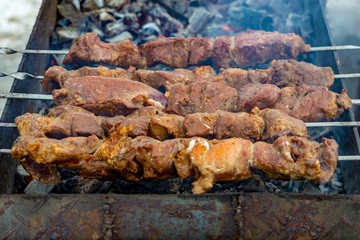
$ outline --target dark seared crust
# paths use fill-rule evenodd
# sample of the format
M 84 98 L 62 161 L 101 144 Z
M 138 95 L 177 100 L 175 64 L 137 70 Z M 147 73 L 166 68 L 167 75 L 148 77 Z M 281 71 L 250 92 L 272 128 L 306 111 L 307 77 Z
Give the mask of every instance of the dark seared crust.
M 65 83 L 62 89 L 53 91 L 55 106 L 64 105 L 72 105 L 81 107 L 98 115 L 108 116 L 123 115 L 128 115 L 140 108 L 147 106 L 154 106 L 165 108 L 167 100 L 162 93 L 144 84 L 124 79 L 101 77 L 88 76 L 86 77 L 70 78 Z
M 230 111 L 235 111 L 238 97 L 237 91 L 233 88 L 227 86 L 221 83 L 217 83 L 215 82 L 209 83 L 205 81 L 201 81 L 188 85 L 175 85 L 171 86 L 166 95 L 168 99 L 168 106 L 166 111 L 169 113 L 174 113 L 180 115 L 186 115 L 187 113 L 206 112 L 210 113 L 217 110 Z
M 323 138 L 322 143 L 311 141 L 305 138 L 297 137 L 281 136 L 272 144 L 261 142 L 256 142 L 254 145 L 254 157 L 251 168 L 265 172 L 270 178 L 279 179 L 287 179 L 289 178 L 297 180 L 303 179 L 314 180 L 317 182 L 328 182 L 331 178 L 336 168 L 338 156 L 337 153 L 338 145 L 334 140 Z
M 259 69 L 251 70 L 244 70 L 240 68 L 222 68 L 217 76 L 210 66 L 205 66 L 197 67 L 192 70 L 184 69 L 176 69 L 172 71 L 159 71 L 130 68 L 126 70 L 119 68 L 115 69 L 111 69 L 101 66 L 96 68 L 92 67 L 84 67 L 77 70 L 70 71 L 58 66 L 52 67 L 47 70 L 42 81 L 42 86 L 46 92 L 50 92 L 63 86 L 66 79 L 73 77 L 93 76 L 97 76 L 121 78 L 126 78 L 144 83 L 152 87 L 158 89 L 173 84 L 189 84 L 200 81 L 219 82 L 239 90 L 245 85 L 251 83 L 273 84 L 279 87 L 296 86 L 304 84 L 319 86 L 324 86 L 328 88 L 334 83 L 334 75 L 331 67 L 318 67 L 310 63 L 302 62 L 298 62 L 292 59 L 286 60 L 273 60 L 270 67 L 265 70 Z
M 150 41 L 143 44 L 138 48 L 135 44 L 127 40 L 117 43 L 105 43 L 99 40 L 95 33 L 87 33 L 83 36 L 75 39 L 69 51 L 64 60 L 64 64 L 104 63 L 115 66 L 125 67 L 133 66 L 137 68 L 145 68 L 156 63 L 161 63 L 170 67 L 184 68 L 190 65 L 197 65 L 209 59 L 211 59 L 215 67 L 246 67 L 264 63 L 272 59 L 287 58 L 295 58 L 301 53 L 310 51 L 310 45 L 305 44 L 301 38 L 293 33 L 281 34 L 278 32 L 252 31 L 248 31 L 232 37 L 220 36 L 214 39 L 208 38 L 197 39 L 195 38 L 180 38 L 160 36 Z
M 131 66 L 138 68 L 146 68 L 146 60 L 142 57 L 136 44 L 128 40 L 123 41 L 118 43 L 107 43 L 103 42 L 98 38 L 96 33 L 86 33 L 84 36 L 76 38 L 70 48 L 69 53 L 65 57 L 63 63 L 66 65 L 84 65 L 94 63 L 102 63 L 110 65 L 123 67 L 127 68 Z
M 265 172 L 269 177 L 277 179 L 305 179 L 323 183 L 330 180 L 336 167 L 338 157 L 337 152 L 338 146 L 334 140 L 324 138 L 322 143 L 310 141 L 306 138 L 298 137 L 281 136 L 272 144 L 261 142 L 252 143 L 251 141 L 240 138 L 233 138 L 222 140 L 208 140 L 199 137 L 193 138 L 179 138 L 168 140 L 162 142 L 146 136 L 141 136 L 133 139 L 127 136 L 131 131 L 131 127 L 122 127 L 118 126 L 106 140 L 102 141 L 94 136 L 86 138 L 82 137 L 70 138 L 59 140 L 26 136 L 19 137 L 15 142 L 11 153 L 13 157 L 22 161 L 26 169 L 35 177 L 41 181 L 48 182 L 57 182 L 56 166 L 79 169 L 83 177 L 112 179 L 118 176 L 127 180 L 136 181 L 147 179 L 161 180 L 178 176 L 183 179 L 193 177 L 197 179 L 194 183 L 193 193 L 204 193 L 212 188 L 214 182 L 221 181 L 243 180 L 251 177 L 253 169 Z

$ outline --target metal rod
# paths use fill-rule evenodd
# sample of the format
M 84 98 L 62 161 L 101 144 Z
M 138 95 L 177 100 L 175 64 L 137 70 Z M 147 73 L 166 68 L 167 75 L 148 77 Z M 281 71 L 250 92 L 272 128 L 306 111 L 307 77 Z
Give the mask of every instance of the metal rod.
M 350 155 L 346 156 L 338 156 L 338 161 L 359 161 L 360 159 L 360 155 Z M 0 154 L 9 154 L 11 153 L 11 149 L 0 149 Z
M 342 50 L 355 50 L 360 49 L 360 46 L 350 45 L 344 45 L 342 46 L 328 46 L 312 47 L 311 46 L 310 51 L 325 51 Z
M 348 74 L 336 74 L 335 73 L 334 78 L 360 78 L 360 73 L 352 73 Z
M 0 47 L 0 54 L 13 54 L 18 53 L 37 54 L 55 54 L 64 55 L 68 54 L 69 50 L 39 50 L 27 49 L 17 50 L 5 47 Z M 341 46 L 328 46 L 312 47 L 311 46 L 310 51 L 324 51 L 343 50 L 355 50 L 360 49 L 360 46 L 352 45 L 343 45 Z M 188 19 L 184 18 L 184 22 Z M 161 2 L 157 0 L 156 2 Z
M 314 122 L 306 123 L 306 127 L 342 127 L 346 126 L 351 127 L 358 127 L 360 126 L 360 122 L 358 121 L 356 122 Z
M 29 49 L 17 50 L 5 47 L 0 47 L 0 54 L 12 54 L 19 53 L 36 54 L 59 54 L 64 55 L 68 54 L 69 50 L 35 50 Z
M 0 98 L 7 98 L 24 99 L 42 100 L 53 100 L 53 96 L 49 94 L 36 94 L 18 93 L 0 93 Z
M 360 160 L 360 155 L 351 155 L 347 156 L 338 156 L 338 161 L 353 161 Z
M 0 122 L 0 127 L 16 127 L 16 124 L 14 123 L 4 123 Z
M 36 76 L 25 72 L 18 72 L 10 73 L 0 72 L 0 78 L 3 77 L 10 77 L 15 78 L 19 80 L 26 80 L 34 78 L 37 79 L 42 79 L 45 77 L 40 75 Z M 348 74 L 335 74 L 334 77 L 335 79 L 348 78 L 360 78 L 360 73 L 350 73 Z
M 0 77 L 10 77 L 21 80 L 36 79 L 43 79 L 44 76 L 37 76 L 27 73 L 23 72 L 19 72 L 9 73 L 0 72 Z

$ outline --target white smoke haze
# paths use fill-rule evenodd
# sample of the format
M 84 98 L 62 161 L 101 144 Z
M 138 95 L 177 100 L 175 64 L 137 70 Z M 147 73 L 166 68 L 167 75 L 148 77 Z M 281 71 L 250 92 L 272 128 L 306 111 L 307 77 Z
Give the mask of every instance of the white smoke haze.
M 356 45 L 360 45 L 360 0 L 327 0 L 326 11 L 326 15 L 329 23 L 331 34 L 336 45 L 345 45 L 349 44 Z M 360 50 L 352 51 L 348 51 L 339 51 L 340 62 L 343 73 L 356 73 L 360 72 Z M 347 79 L 348 92 L 349 96 L 353 99 L 360 98 L 359 87 L 359 83 L 360 79 Z

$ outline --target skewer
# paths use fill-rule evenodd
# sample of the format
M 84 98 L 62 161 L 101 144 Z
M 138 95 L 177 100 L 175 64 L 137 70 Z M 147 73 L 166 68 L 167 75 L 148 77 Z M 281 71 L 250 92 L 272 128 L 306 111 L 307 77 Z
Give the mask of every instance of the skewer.
M 0 54 L 13 54 L 17 53 L 38 54 L 58 54 L 65 55 L 70 51 L 68 50 L 34 50 L 30 49 L 16 50 L 10 48 L 4 47 L 0 47 Z
M 26 80 L 34 78 L 35 79 L 42 79 L 45 77 L 40 75 L 36 76 L 25 72 L 20 72 L 8 73 L 0 72 L 0 78 L 3 77 L 11 77 L 20 80 Z M 360 78 L 360 73 L 350 73 L 348 74 L 335 74 L 334 77 L 335 79 L 350 78 Z
M 24 99 L 42 100 L 53 100 L 53 96 L 49 94 L 36 94 L 18 93 L 0 93 L 0 98 L 7 98 Z
M 11 54 L 20 53 L 25 54 L 23 53 L 30 54 L 55 54 L 64 55 L 68 54 L 69 50 L 68 49 L 62 50 L 38 50 L 28 49 L 16 50 L 11 48 L 5 47 L 0 47 L 0 54 Z M 312 47 L 311 46 L 310 51 L 329 51 L 348 50 L 356 50 L 360 49 L 360 46 L 352 45 L 343 45 L 341 46 L 326 46 Z
M 360 155 L 350 155 L 346 156 L 338 156 L 338 161 L 359 161 L 360 159 Z M 0 149 L 0 154 L 9 154 L 11 153 L 11 149 Z
M 357 122 L 313 122 L 305 123 L 306 125 L 306 127 L 360 127 L 360 121 L 355 121 Z M 4 123 L 0 122 L 0 127 L 16 127 L 16 124 L 14 123 Z

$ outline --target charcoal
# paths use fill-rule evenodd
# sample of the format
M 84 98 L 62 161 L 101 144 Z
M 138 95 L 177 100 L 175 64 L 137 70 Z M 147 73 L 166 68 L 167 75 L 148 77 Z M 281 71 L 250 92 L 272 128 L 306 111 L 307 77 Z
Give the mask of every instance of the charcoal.
M 16 170 L 16 173 L 20 175 L 21 176 L 25 177 L 29 177 L 30 175 L 23 167 L 22 165 L 19 165 Z
M 113 22 L 112 22 L 106 25 L 105 31 L 107 35 L 107 36 L 111 37 L 115 35 L 119 34 L 124 31 L 126 29 L 123 23 L 122 24 L 122 20 L 117 21 Z
M 301 193 L 303 191 L 304 187 L 304 182 L 302 181 L 290 180 L 289 185 L 288 191 L 296 193 Z
M 142 40 L 147 41 L 148 41 L 152 40 L 161 35 L 162 35 L 161 31 L 157 24 L 153 23 L 155 22 L 151 22 L 149 23 L 145 23 L 147 24 L 143 25 L 141 32 L 141 36 Z
M 101 8 L 104 6 L 104 1 L 102 0 L 85 0 L 85 1 L 82 6 L 85 11 L 90 11 Z
M 108 22 L 106 21 L 112 22 L 116 20 L 114 16 L 107 11 L 105 10 L 101 10 L 98 15 L 99 20 L 103 22 Z
M 41 183 L 41 182 L 34 179 L 28 184 L 24 191 L 27 194 L 46 194 L 50 193 L 53 188 L 54 188 L 55 184 L 51 184 Z
M 132 40 L 133 38 L 133 37 L 130 32 L 125 31 L 118 35 L 112 36 L 114 37 L 108 38 L 107 37 L 106 42 L 112 43 L 119 42 L 126 40 Z
M 246 192 L 266 192 L 265 184 L 264 183 L 259 175 L 254 175 L 250 180 L 246 186 L 244 186 L 243 190 Z
M 129 1 L 125 0 L 105 0 L 105 2 L 106 6 L 116 8 L 118 9 L 124 6 L 124 4 L 125 4 Z
M 304 183 L 304 187 L 302 193 L 306 193 L 310 194 L 315 193 L 320 193 L 319 187 L 318 189 L 313 183 L 309 181 L 305 181 Z
M 73 191 L 76 193 L 80 193 L 84 194 L 89 193 L 93 193 L 98 192 L 99 189 L 103 186 L 104 182 L 104 181 L 99 180 L 95 179 L 82 179 L 80 178 L 77 185 L 76 186 Z
M 69 28 L 57 28 L 56 31 L 60 40 L 72 40 L 78 37 L 79 37 L 80 33 L 76 28 L 72 28 L 68 27 Z
M 286 14 L 287 16 L 289 9 L 287 2 L 282 0 L 273 0 L 269 3 L 268 7 L 272 9 L 276 15 L 282 15 Z
M 237 26 L 239 25 L 247 29 L 259 30 L 261 29 L 269 31 L 271 31 L 274 27 L 271 20 L 273 18 L 269 16 L 266 11 L 262 10 L 260 10 L 244 7 L 231 7 L 228 12 L 228 14 L 230 17 L 231 21 L 231 25 Z M 267 29 L 263 28 L 265 27 L 269 29 Z
M 80 0 L 72 0 L 73 5 L 75 6 L 78 11 L 81 11 L 81 7 Z
M 80 23 L 82 18 L 82 15 L 80 11 L 71 3 L 62 2 L 62 3 L 57 6 L 57 8 L 59 12 L 64 18 L 69 20 L 71 22 L 71 26 L 77 27 Z
M 205 8 L 197 8 L 192 14 L 189 19 L 189 24 L 187 28 L 190 33 L 200 33 L 203 29 L 204 27 L 207 23 L 211 15 Z

